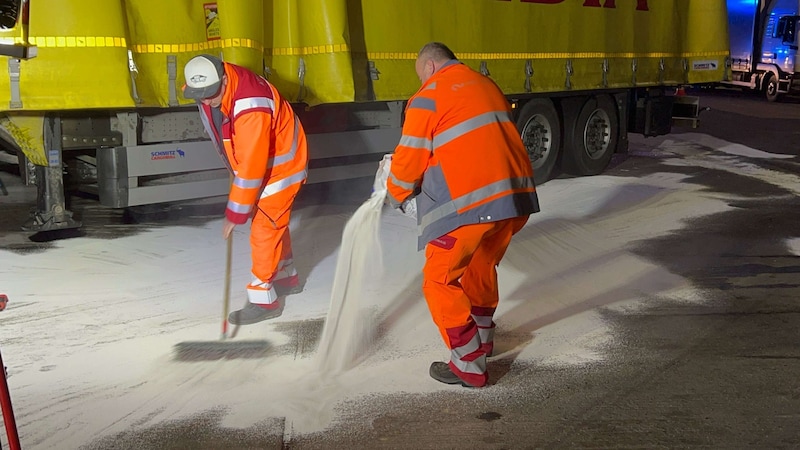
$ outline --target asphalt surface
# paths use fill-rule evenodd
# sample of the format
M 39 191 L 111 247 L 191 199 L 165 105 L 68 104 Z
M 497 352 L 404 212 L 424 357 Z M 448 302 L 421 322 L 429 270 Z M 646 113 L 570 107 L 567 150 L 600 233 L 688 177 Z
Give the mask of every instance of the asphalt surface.
M 739 173 L 707 167 L 665 165 L 651 149 L 657 140 L 632 137 L 630 154 L 617 156 L 607 174 L 681 173 L 710 192 L 735 198 L 730 210 L 696 219 L 678 232 L 632 244 L 628 250 L 688 280 L 705 295 L 703 302 L 678 303 L 653 298 L 648 307 L 631 311 L 601 310 L 615 337 L 601 362 L 581 366 L 543 367 L 500 359 L 489 362 L 492 377 L 513 385 L 499 396 L 493 389 L 449 391 L 435 395 L 392 395 L 341 406 L 341 416 L 334 427 L 317 435 L 294 435 L 279 418 L 245 430 L 220 427 L 225 411 L 213 411 L 181 421 L 112 436 L 85 446 L 90 449 L 468 448 L 500 449 L 521 448 L 800 448 L 800 303 L 800 257 L 787 250 L 785 240 L 800 237 L 800 201 L 796 193 Z M 752 164 L 780 173 L 800 176 L 800 104 L 794 101 L 772 103 L 734 91 L 698 92 L 709 111 L 703 113 L 699 132 L 768 152 L 795 155 L 793 159 L 748 161 Z M 217 219 L 222 204 L 212 202 L 123 211 L 106 210 L 95 205 L 92 198 L 73 197 L 72 208 L 87 224 L 79 234 L 111 238 L 155 227 Z M 16 230 L 29 205 L 4 205 L 0 221 L 0 247 L 21 253 L 47 250 L 51 236 L 34 237 Z M 357 207 L 361 190 L 357 182 L 307 189 L 299 202 L 352 202 Z M 312 341 L 319 335 L 319 321 L 294 324 L 298 338 Z M 512 337 L 500 329 L 497 341 Z

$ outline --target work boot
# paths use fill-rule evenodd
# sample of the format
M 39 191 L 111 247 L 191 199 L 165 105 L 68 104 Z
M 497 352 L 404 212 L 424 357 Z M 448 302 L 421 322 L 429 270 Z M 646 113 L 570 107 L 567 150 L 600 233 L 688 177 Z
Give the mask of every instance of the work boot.
M 433 362 L 430 367 L 429 372 L 431 377 L 440 382 L 447 384 L 460 384 L 465 387 L 475 387 L 466 383 L 455 374 L 453 373 L 448 364 L 444 362 Z
M 273 308 L 267 308 L 248 302 L 245 307 L 240 310 L 234 311 L 229 314 L 228 320 L 231 324 L 238 325 L 245 325 L 257 323 L 266 320 L 278 317 L 282 314 L 283 306 L 277 302 Z

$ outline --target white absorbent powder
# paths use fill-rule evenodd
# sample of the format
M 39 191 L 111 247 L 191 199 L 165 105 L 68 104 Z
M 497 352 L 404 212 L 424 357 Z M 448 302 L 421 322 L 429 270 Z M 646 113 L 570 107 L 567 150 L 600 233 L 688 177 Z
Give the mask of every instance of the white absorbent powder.
M 340 373 L 351 368 L 367 356 L 369 348 L 377 333 L 375 315 L 363 307 L 366 301 L 364 287 L 369 276 L 381 274 L 381 244 L 379 239 L 380 217 L 386 195 L 386 176 L 389 170 L 390 157 L 386 155 L 376 176 L 373 193 L 356 211 L 345 226 L 332 284 L 330 308 L 323 330 L 316 357 L 318 368 L 325 374 Z

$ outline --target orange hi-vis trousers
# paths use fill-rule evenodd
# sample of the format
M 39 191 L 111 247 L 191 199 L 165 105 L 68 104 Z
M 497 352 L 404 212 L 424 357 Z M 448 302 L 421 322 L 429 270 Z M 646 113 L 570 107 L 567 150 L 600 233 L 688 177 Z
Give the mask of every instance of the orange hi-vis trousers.
M 428 243 L 426 247 L 426 261 L 423 271 L 423 290 L 433 321 L 438 327 L 445 343 L 451 351 L 449 366 L 453 373 L 470 385 L 477 387 L 485 385 L 488 380 L 486 357 L 492 353 L 494 328 L 493 316 L 499 301 L 496 267 L 503 257 L 513 235 L 523 228 L 529 217 L 525 216 L 494 222 L 465 225 Z
M 252 219 L 250 235 L 253 281 L 247 286 L 248 300 L 263 307 L 279 307 L 277 301 L 278 297 L 274 287 L 275 284 L 282 284 L 286 287 L 296 286 L 299 282 L 298 276 L 294 264 L 289 226 L 291 214 L 291 207 L 300 186 L 300 184 L 281 193 L 261 199 L 258 203 Z

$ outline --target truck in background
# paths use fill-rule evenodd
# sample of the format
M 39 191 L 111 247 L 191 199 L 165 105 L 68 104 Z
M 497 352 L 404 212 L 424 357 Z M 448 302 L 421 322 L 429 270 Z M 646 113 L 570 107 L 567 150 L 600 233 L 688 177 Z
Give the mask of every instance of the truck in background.
M 724 81 L 729 53 L 727 43 L 707 36 L 725 36 L 728 26 L 725 0 L 380 0 L 318 0 L 313 3 L 296 0 L 124 0 L 116 3 L 105 0 L 8 0 L 5 7 L 16 10 L 9 27 L 0 25 L 0 51 L 9 69 L 0 74 L 0 141 L 6 150 L 20 154 L 25 180 L 38 186 L 37 206 L 24 229 L 41 231 L 81 226 L 65 207 L 64 179 L 97 196 L 101 204 L 113 208 L 226 195 L 230 178 L 203 131 L 195 106 L 181 96 L 183 65 L 196 54 L 211 53 L 261 73 L 294 103 L 309 136 L 310 183 L 374 175 L 378 161 L 399 142 L 404 103 L 420 86 L 413 67 L 418 49 L 431 40 L 446 42 L 463 62 L 491 77 L 509 98 L 539 184 L 547 180 L 557 166 L 574 175 L 594 175 L 604 171 L 614 152 L 626 151 L 628 132 L 654 136 L 669 133 L 676 120 L 697 125 L 697 102 L 670 95 L 676 86 Z
M 727 0 L 731 59 L 731 79 L 722 83 L 726 85 L 761 91 L 769 101 L 776 101 L 784 95 L 800 91 L 800 79 L 798 69 L 798 24 L 800 9 L 800 0 Z

